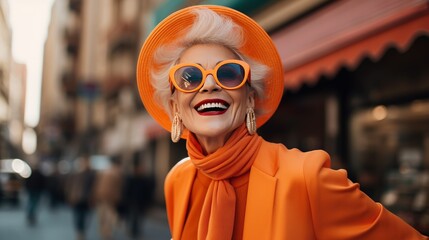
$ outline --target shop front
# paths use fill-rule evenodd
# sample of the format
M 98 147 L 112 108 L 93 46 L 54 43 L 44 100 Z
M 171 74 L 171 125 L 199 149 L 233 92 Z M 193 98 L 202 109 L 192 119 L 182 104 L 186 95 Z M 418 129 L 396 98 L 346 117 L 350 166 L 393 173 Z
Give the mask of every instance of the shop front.
M 352 73 L 350 97 L 350 119 L 349 128 L 350 155 L 351 166 L 357 171 L 357 177 L 362 189 L 375 199 L 427 234 L 429 225 L 429 196 L 428 192 L 429 188 L 429 69 L 425 60 L 429 54 L 429 36 L 421 36 L 414 40 L 408 49 L 403 52 L 399 52 L 395 49 L 390 49 L 378 62 L 365 61 Z
M 363 0 L 365 1 L 336 1 L 271 34 L 279 50 L 284 64 L 286 90 L 279 111 L 261 131 L 274 140 L 285 143 L 290 148 L 297 147 L 304 150 L 311 150 L 321 148 L 327 150 L 332 158 L 334 168 L 346 168 L 351 179 L 360 183 L 361 189 L 375 200 L 380 202 L 425 234 L 429 234 L 429 70 L 427 63 L 429 52 L 429 6 L 427 1 L 382 0 L 378 1 Z

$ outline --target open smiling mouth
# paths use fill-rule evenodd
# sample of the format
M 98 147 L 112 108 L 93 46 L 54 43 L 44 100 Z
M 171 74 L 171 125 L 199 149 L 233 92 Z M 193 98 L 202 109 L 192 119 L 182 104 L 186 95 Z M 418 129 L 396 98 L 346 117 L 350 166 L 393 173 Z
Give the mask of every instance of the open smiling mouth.
M 201 102 L 197 104 L 194 108 L 200 115 L 215 115 L 222 114 L 227 111 L 230 105 L 225 101 L 224 100 L 216 99 L 212 99 L 210 100 L 206 100 Z

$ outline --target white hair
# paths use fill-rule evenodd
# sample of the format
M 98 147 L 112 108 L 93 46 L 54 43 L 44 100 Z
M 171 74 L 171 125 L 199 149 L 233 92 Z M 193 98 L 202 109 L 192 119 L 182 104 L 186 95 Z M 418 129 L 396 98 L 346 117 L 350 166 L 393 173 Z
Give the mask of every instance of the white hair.
M 172 96 L 171 90 L 168 78 L 170 68 L 176 64 L 184 51 L 190 47 L 199 44 L 215 44 L 225 46 L 235 53 L 242 60 L 249 64 L 251 71 L 251 88 L 254 90 L 256 99 L 264 98 L 264 81 L 269 71 L 269 67 L 240 53 L 239 49 L 243 46 L 245 40 L 243 34 L 242 28 L 231 19 L 220 15 L 210 9 L 204 8 L 199 8 L 193 11 L 196 17 L 194 23 L 188 28 L 184 30 L 183 38 L 179 39 L 175 42 L 167 45 L 160 46 L 156 51 L 154 57 L 155 63 L 161 67 L 151 72 L 151 83 L 155 90 L 155 99 L 168 114 L 171 119 L 171 112 L 169 102 Z M 258 115 L 262 109 L 255 109 Z

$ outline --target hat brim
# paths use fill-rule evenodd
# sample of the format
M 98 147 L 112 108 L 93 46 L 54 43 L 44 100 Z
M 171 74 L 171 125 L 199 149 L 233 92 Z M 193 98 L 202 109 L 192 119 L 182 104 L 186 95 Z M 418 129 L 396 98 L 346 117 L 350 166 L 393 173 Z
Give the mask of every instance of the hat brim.
M 219 14 L 229 17 L 236 23 L 242 27 L 245 40 L 244 45 L 238 50 L 243 54 L 259 62 L 268 66 L 271 70 L 269 77 L 264 80 L 264 98 L 256 100 L 255 107 L 263 113 L 258 115 L 256 120 L 258 128 L 269 120 L 276 110 L 281 100 L 284 88 L 283 71 L 282 64 L 277 49 L 269 36 L 262 27 L 251 18 L 240 12 L 230 8 L 222 6 L 206 5 L 197 5 L 178 10 L 167 17 L 157 25 L 147 38 L 141 49 L 138 60 L 136 72 L 138 88 L 141 99 L 147 112 L 167 131 L 171 131 L 171 121 L 168 115 L 161 105 L 156 102 L 154 98 L 154 89 L 151 83 L 151 71 L 157 68 L 154 58 L 154 53 L 160 46 L 171 43 L 179 38 L 178 34 L 184 29 L 193 23 L 195 16 L 192 10 L 203 7 L 210 9 Z M 187 131 L 181 137 L 187 138 Z

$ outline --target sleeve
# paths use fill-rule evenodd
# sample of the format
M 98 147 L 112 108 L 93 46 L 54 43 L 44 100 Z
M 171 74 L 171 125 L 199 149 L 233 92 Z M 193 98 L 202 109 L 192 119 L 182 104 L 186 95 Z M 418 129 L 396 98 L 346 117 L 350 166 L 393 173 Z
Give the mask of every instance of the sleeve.
M 174 178 L 175 173 L 172 168 L 165 178 L 164 187 L 164 191 L 166 208 L 168 223 L 169 223 L 170 231 L 172 232 L 173 227 L 174 207 L 174 184 L 175 176 Z
M 334 170 L 330 168 L 330 160 L 328 154 L 323 151 L 310 151 L 304 162 L 304 175 L 306 183 L 315 231 L 318 239 L 404 239 L 429 239 L 421 234 L 401 219 L 384 208 L 381 204 L 374 201 L 360 190 L 359 184 L 351 182 L 348 178 L 346 170 Z
M 172 234 L 174 239 L 180 239 L 182 228 L 186 219 L 187 208 L 191 189 L 196 170 L 190 162 L 189 158 L 185 158 L 174 166 L 167 175 L 164 184 L 164 189 L 166 205 L 167 214 L 170 230 Z

